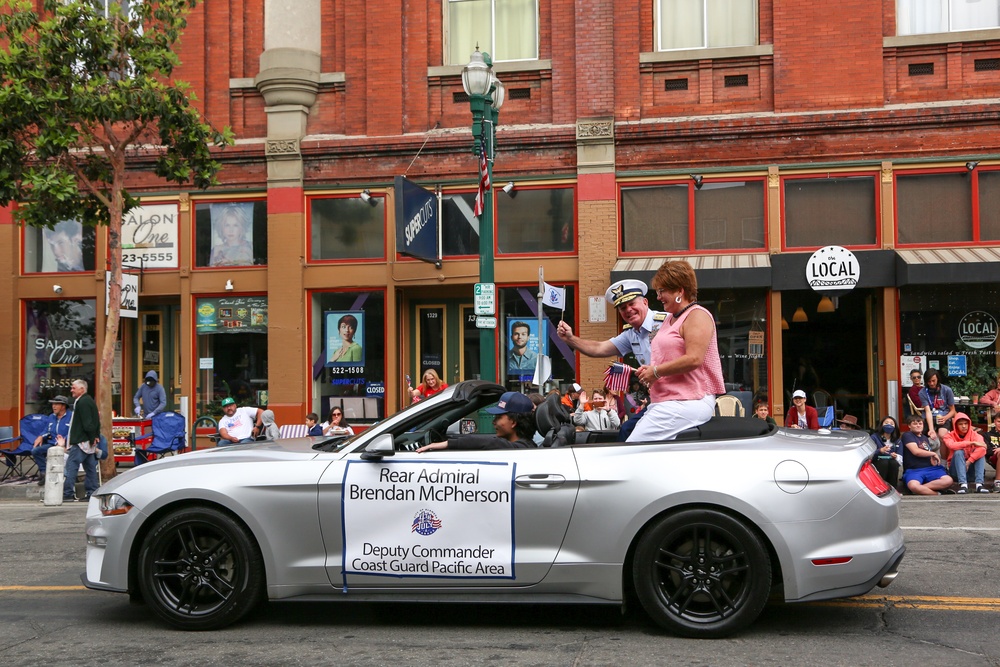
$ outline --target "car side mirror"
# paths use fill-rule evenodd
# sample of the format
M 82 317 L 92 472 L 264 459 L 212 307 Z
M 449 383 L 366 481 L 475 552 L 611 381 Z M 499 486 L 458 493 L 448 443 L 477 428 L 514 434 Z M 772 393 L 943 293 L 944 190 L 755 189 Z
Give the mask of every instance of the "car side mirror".
M 377 437 L 369 444 L 361 455 L 362 460 L 380 460 L 385 457 L 394 456 L 395 450 L 393 436 L 390 434 L 384 434 Z

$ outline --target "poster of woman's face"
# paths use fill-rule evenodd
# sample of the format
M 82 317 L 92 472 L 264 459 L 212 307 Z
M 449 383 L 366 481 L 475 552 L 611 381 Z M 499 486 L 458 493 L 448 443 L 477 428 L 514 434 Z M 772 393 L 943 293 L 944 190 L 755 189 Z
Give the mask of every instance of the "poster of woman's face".
M 209 266 L 245 266 L 254 264 L 253 241 L 253 202 L 248 202 L 236 203 L 214 204 L 210 206 L 212 226 L 212 247 Z
M 363 311 L 332 311 L 325 313 L 326 350 L 327 354 L 327 366 L 364 365 L 363 329 L 364 315 Z

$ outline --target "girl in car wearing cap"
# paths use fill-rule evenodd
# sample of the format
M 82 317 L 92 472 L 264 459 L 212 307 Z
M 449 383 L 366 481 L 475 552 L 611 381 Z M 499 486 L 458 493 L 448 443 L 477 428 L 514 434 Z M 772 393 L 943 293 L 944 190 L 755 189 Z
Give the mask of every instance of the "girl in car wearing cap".
M 796 390 L 792 395 L 793 409 L 789 410 L 786 416 L 785 426 L 791 428 L 806 429 L 815 430 L 819 429 L 818 418 L 818 414 L 814 407 L 806 405 L 806 395 L 804 391 L 800 390 Z
M 534 405 L 528 397 L 517 392 L 505 392 L 496 405 L 485 410 L 494 415 L 493 422 L 496 436 L 481 434 L 471 434 L 448 439 L 444 441 L 432 443 L 415 450 L 419 453 L 443 449 L 462 450 L 483 450 L 536 448 L 533 439 L 536 427 L 533 415 Z

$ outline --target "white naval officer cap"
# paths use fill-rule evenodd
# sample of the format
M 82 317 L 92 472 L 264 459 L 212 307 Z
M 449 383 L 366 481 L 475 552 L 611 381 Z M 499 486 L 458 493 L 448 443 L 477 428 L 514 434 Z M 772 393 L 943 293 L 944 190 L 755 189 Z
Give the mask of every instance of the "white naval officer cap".
M 605 298 L 612 306 L 617 307 L 629 301 L 638 297 L 645 297 L 648 290 L 646 284 L 639 280 L 631 279 L 626 279 L 615 283 L 610 286 L 606 292 Z

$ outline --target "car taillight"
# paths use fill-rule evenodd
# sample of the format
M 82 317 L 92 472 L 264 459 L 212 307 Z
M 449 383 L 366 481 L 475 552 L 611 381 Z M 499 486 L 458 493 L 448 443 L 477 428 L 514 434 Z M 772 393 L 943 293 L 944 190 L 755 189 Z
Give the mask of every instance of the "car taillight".
M 858 476 L 862 484 L 877 497 L 883 497 L 889 494 L 894 490 L 879 474 L 870 461 L 866 461 L 859 471 Z

